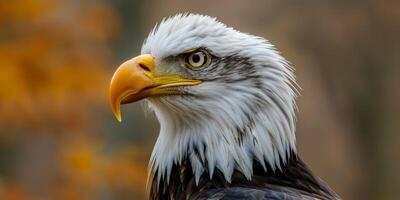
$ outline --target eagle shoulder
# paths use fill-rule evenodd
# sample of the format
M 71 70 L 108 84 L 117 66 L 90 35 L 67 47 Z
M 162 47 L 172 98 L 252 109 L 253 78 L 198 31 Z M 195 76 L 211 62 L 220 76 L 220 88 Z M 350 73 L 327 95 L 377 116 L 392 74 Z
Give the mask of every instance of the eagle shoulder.
M 253 177 L 249 180 L 241 173 L 236 170 L 233 174 L 231 182 L 226 181 L 224 175 L 217 169 L 211 177 L 206 171 L 201 177 L 198 183 L 195 181 L 189 161 L 187 159 L 179 165 L 173 166 L 171 180 L 158 182 L 154 179 L 151 190 L 151 200 L 167 199 L 186 200 L 237 200 L 241 199 L 256 200 L 279 199 L 296 200 L 307 200 L 311 199 L 332 200 L 340 199 L 336 193 L 332 190 L 321 180 L 317 177 L 313 175 L 304 162 L 296 155 L 292 155 L 291 159 L 285 164 L 281 170 L 264 169 L 257 161 L 253 161 Z
M 281 199 L 290 200 L 309 200 L 322 199 L 321 196 L 314 195 L 310 194 L 305 194 L 300 191 L 290 188 L 280 187 L 276 187 L 272 186 L 270 187 L 266 187 L 260 188 L 236 187 L 224 188 L 215 189 L 211 189 L 200 192 L 192 197 L 191 199 L 196 200 L 240 200 L 244 199 L 251 200 L 283 200 Z

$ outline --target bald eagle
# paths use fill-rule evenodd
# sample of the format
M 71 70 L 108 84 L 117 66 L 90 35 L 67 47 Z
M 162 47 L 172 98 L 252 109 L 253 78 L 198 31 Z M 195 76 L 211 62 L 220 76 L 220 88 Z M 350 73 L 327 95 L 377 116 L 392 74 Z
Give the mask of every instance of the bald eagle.
M 293 71 L 289 64 L 269 42 L 263 38 L 240 32 L 208 16 L 193 14 L 179 14 L 165 19 L 150 32 L 142 47 L 141 54 L 123 63 L 116 71 L 111 81 L 109 99 L 116 118 L 121 121 L 120 105 L 145 99 L 148 105 L 154 112 L 160 124 L 160 132 L 151 156 L 149 166 L 149 198 L 154 200 L 219 199 L 229 200 L 236 199 L 264 200 L 269 199 L 340 199 L 337 195 L 322 181 L 311 173 L 296 152 L 295 137 L 296 107 L 295 100 L 298 92 Z

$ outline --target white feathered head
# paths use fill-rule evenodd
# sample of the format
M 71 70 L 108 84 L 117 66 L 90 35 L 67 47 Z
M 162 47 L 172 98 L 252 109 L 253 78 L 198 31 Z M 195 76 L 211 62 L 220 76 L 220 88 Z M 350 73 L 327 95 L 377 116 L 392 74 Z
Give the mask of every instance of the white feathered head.
M 177 165 L 185 159 L 189 159 L 197 181 L 206 169 L 211 177 L 215 169 L 221 170 L 228 182 L 234 170 L 240 171 L 249 179 L 252 174 L 252 165 L 254 160 L 259 161 L 264 167 L 279 168 L 281 163 L 286 161 L 289 155 L 295 151 L 295 106 L 296 90 L 293 73 L 288 63 L 266 39 L 237 31 L 208 16 L 191 14 L 180 14 L 163 20 L 159 25 L 155 27 L 143 44 L 141 55 L 129 60 L 120 66 L 114 75 L 110 88 L 110 101 L 116 117 L 120 120 L 120 104 L 134 102 L 145 98 L 159 120 L 161 128 L 150 162 L 151 173 L 159 179 L 169 179 L 172 166 Z

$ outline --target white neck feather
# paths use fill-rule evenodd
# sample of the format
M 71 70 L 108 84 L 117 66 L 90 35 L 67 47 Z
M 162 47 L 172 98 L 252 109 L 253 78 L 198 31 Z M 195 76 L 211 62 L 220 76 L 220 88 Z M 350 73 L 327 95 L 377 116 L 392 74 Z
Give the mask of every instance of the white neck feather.
M 246 178 L 251 179 L 253 172 L 253 161 L 257 160 L 265 168 L 279 169 L 281 164 L 285 163 L 291 151 L 295 151 L 295 108 L 296 88 L 292 71 L 286 60 L 277 52 L 269 42 L 262 38 L 239 32 L 207 16 L 187 14 L 174 16 L 166 19 L 150 33 L 142 48 L 142 53 L 151 53 L 160 64 L 164 58 L 178 54 L 192 48 L 205 47 L 222 60 L 215 70 L 204 75 L 200 72 L 195 75 L 215 78 L 214 81 L 206 81 L 201 84 L 187 88 L 195 96 L 167 96 L 148 99 L 150 108 L 154 111 L 160 123 L 160 133 L 154 148 L 149 165 L 150 171 L 150 178 L 155 178 L 159 181 L 169 181 L 173 165 L 179 165 L 184 159 L 189 159 L 197 182 L 206 170 L 212 178 L 214 171 L 220 170 L 227 181 L 231 181 L 231 177 L 234 170 L 242 172 Z M 240 60 L 228 61 L 230 56 L 236 56 Z
M 176 97 L 165 97 L 161 99 L 150 99 L 149 104 L 154 111 L 160 123 L 160 132 L 152 154 L 149 166 L 151 178 L 157 178 L 158 182 L 163 180 L 168 182 L 173 165 L 178 165 L 185 159 L 189 159 L 197 183 L 205 170 L 209 171 L 210 179 L 213 175 L 216 168 L 222 172 L 229 183 L 234 170 L 242 172 L 248 180 L 252 178 L 253 160 L 259 161 L 266 171 L 267 165 L 274 170 L 281 167 L 281 162 L 285 163 L 291 151 L 296 151 L 295 144 L 295 107 L 293 94 L 280 92 L 281 96 L 270 96 L 266 94 L 258 94 L 264 101 L 251 104 L 245 104 L 249 97 L 236 92 L 232 93 L 226 92 L 221 96 L 218 86 L 205 83 L 195 88 L 198 93 L 205 93 L 209 96 L 217 97 L 206 102 L 204 107 L 182 101 L 178 107 Z M 208 169 L 204 168 L 206 162 Z M 214 90 L 215 94 L 209 94 Z M 249 112 L 252 116 L 247 116 Z

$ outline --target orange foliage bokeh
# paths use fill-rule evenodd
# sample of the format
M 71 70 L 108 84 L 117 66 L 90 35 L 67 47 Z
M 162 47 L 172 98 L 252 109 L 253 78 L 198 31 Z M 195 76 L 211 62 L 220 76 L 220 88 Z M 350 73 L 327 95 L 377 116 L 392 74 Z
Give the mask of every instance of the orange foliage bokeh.
M 118 125 L 111 112 L 107 100 L 108 84 L 117 65 L 139 53 L 141 43 L 153 26 L 164 17 L 183 12 L 201 13 L 215 17 L 235 29 L 264 37 L 271 41 L 293 65 L 298 82 L 302 89 L 298 102 L 297 144 L 300 154 L 315 174 L 324 180 L 345 199 L 392 199 L 399 196 L 400 176 L 399 114 L 400 110 L 399 76 L 400 56 L 400 17 L 399 0 L 342 1 L 272 1 L 256 0 L 251 3 L 241 0 L 204 1 L 166 0 L 135 1 L 129 0 L 88 0 L 2 0 L 0 4 L 0 200 L 39 200 L 144 199 L 146 194 L 146 168 L 157 133 L 158 124 L 153 114 L 146 117 L 134 104 L 123 110 L 124 122 Z
M 6 149 L 1 149 L 6 156 L 3 162 L 11 162 L 11 157 L 19 157 L 17 162 L 40 167 L 30 172 L 31 166 L 14 167 L 15 163 L 9 165 L 8 174 L 0 174 L 0 199 L 12 200 L 55 199 L 75 200 L 94 199 L 104 191 L 111 193 L 115 192 L 123 193 L 127 197 L 139 196 L 145 193 L 144 183 L 146 179 L 145 162 L 135 159 L 142 156 L 134 154 L 139 150 L 118 148 L 111 151 L 105 151 L 105 143 L 102 135 L 103 129 L 97 116 L 107 105 L 107 89 L 111 71 L 111 61 L 113 56 L 110 50 L 110 43 L 119 31 L 119 19 L 113 7 L 103 2 L 90 3 L 71 1 L 18 0 L 0 3 L 0 127 L 0 145 L 4 145 Z M 42 139 L 43 134 L 50 139 L 50 155 L 42 160 L 29 160 L 29 151 L 35 152 L 35 142 Z M 20 143 L 33 144 L 30 148 L 21 151 L 17 150 Z M 14 155 L 10 155 L 7 149 L 15 149 Z

